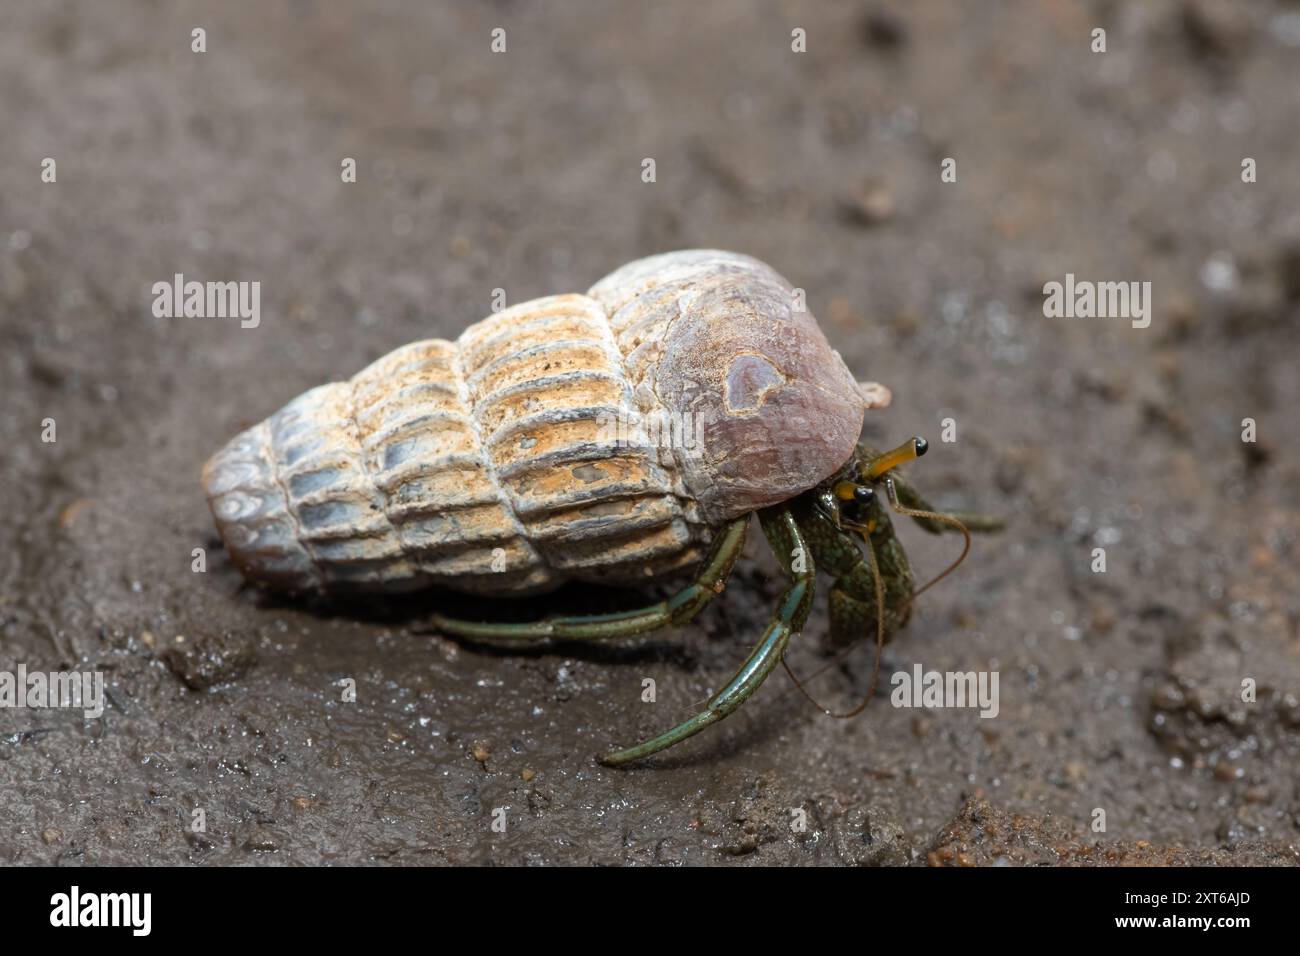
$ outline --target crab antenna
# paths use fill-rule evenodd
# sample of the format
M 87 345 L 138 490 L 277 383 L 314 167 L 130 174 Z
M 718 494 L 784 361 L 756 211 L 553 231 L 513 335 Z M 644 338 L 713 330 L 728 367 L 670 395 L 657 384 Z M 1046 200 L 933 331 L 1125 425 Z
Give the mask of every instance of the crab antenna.
M 956 570 L 964 561 L 970 550 L 972 541 L 971 535 L 966 525 L 954 516 L 937 512 L 906 507 L 899 500 L 894 482 L 891 478 L 886 480 L 886 489 L 891 506 L 897 513 L 916 518 L 923 518 L 941 522 L 957 529 L 963 534 L 964 541 L 961 553 L 945 570 L 919 588 L 913 590 L 912 595 L 902 607 L 907 607 L 921 594 Z
M 928 442 L 923 438 L 918 436 L 908 440 L 896 448 L 883 454 L 872 462 L 866 474 L 866 478 L 873 479 L 879 478 L 893 468 L 920 457 L 924 455 L 928 449 Z

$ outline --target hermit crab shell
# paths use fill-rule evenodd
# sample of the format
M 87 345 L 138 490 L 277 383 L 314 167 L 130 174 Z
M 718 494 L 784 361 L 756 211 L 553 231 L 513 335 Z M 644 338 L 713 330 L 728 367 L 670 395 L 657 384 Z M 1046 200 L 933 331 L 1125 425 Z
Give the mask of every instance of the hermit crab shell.
M 696 249 L 637 260 L 596 283 L 587 295 L 558 295 L 516 305 L 471 326 L 455 341 L 424 340 L 396 349 L 350 379 L 311 390 L 235 438 L 205 464 L 202 479 L 217 526 L 234 562 L 249 579 L 282 590 L 332 589 L 351 586 L 398 590 L 435 584 L 470 592 L 510 594 L 544 591 L 569 579 L 618 584 L 658 579 L 697 562 L 713 530 L 730 518 L 788 499 L 828 478 L 852 455 L 868 402 L 787 281 L 762 262 L 734 253 Z

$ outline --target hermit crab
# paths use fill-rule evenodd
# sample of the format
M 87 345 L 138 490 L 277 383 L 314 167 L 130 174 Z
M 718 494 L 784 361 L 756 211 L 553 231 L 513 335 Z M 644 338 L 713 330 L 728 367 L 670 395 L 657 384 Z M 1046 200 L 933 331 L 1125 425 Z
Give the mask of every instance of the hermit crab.
M 478 594 L 519 595 L 543 592 L 568 580 L 621 584 L 658 582 L 693 569 L 693 580 L 670 598 L 639 610 L 517 623 L 466 621 L 435 614 L 431 624 L 446 634 L 480 640 L 621 638 L 688 622 L 723 590 L 754 514 L 790 581 L 771 622 L 742 666 L 696 715 L 656 738 L 605 756 L 616 766 L 663 750 L 733 713 L 771 673 L 810 614 L 817 569 L 830 573 L 830 640 L 845 645 L 874 629 L 878 648 L 906 623 L 917 588 L 888 511 L 914 517 L 927 531 L 960 530 L 985 529 L 996 521 L 939 514 L 894 469 L 927 451 L 919 437 L 883 453 L 859 442 L 865 411 L 889 402 L 886 388 L 859 385 L 802 304 L 802 294 L 762 261 L 732 252 L 691 250 L 652 256 L 623 266 L 582 294 L 557 295 L 509 307 L 467 328 L 456 341 L 418 341 L 387 354 L 349 380 L 317 387 L 233 439 L 206 463 L 202 478 L 214 519 L 234 563 L 249 580 L 283 591 L 402 590 L 434 585 Z

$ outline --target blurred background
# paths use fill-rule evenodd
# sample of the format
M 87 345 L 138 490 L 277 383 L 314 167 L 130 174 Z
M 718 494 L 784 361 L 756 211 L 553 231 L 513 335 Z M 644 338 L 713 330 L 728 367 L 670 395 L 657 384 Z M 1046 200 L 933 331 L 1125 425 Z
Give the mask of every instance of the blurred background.
M 0 16 L 0 668 L 103 670 L 112 704 L 100 722 L 62 712 L 0 711 L 0 861 L 11 863 L 440 863 L 835 864 L 1293 862 L 1300 817 L 1300 461 L 1298 121 L 1300 6 L 1286 1 L 693 3 L 6 3 Z M 607 770 L 592 755 L 669 727 L 728 678 L 759 633 L 782 586 L 756 535 L 729 591 L 690 628 L 621 646 L 497 654 L 417 632 L 423 604 L 332 606 L 269 599 L 244 586 L 216 539 L 197 477 L 204 459 L 231 436 L 311 386 L 347 377 L 399 344 L 457 332 L 488 313 L 496 287 L 512 301 L 583 289 L 624 261 L 676 248 L 712 246 L 757 255 L 792 280 L 856 375 L 891 386 L 894 406 L 869 416 L 867 436 L 879 444 L 927 434 L 933 450 L 909 472 L 937 505 L 1006 513 L 1012 525 L 921 601 L 910 628 L 886 650 L 880 688 L 895 669 L 998 670 L 1001 714 L 893 709 L 885 692 L 855 721 L 822 718 L 778 674 L 728 722 L 640 768 Z M 153 316 L 151 286 L 173 277 L 261 282 L 261 323 Z M 1152 282 L 1152 323 L 1044 317 L 1043 284 L 1078 279 Z M 857 700 L 872 674 L 868 647 L 812 686 L 828 702 Z M 957 546 L 902 528 L 921 575 L 943 567 Z M 790 656 L 801 673 L 818 667 L 823 601 Z M 632 606 L 637 596 L 566 592 L 546 607 Z M 658 681 L 658 704 L 640 702 L 645 676 Z M 207 573 L 191 572 L 193 548 L 207 548 Z M 358 702 L 341 703 L 338 681 L 352 678 Z M 489 830 L 496 807 L 507 808 L 507 834 Z M 343 158 L 356 159 L 356 183 L 340 181 Z M 1106 548 L 1107 573 L 1092 573 L 1094 548 Z M 955 159 L 956 183 L 939 181 L 943 159 Z M 193 809 L 205 809 L 206 833 L 190 832 Z

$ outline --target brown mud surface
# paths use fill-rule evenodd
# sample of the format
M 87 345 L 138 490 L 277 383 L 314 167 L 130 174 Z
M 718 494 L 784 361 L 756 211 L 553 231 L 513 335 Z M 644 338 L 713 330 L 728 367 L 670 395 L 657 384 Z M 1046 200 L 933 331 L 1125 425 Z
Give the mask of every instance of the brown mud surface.
M 1300 101 L 1300 6 L 1155 0 L 1148 3 L 545 4 L 6 4 L 0 24 L 0 669 L 102 669 L 112 700 L 100 721 L 64 711 L 0 710 L 0 863 L 994 864 L 1295 863 L 1300 842 L 1300 234 L 1296 141 Z M 203 460 L 229 437 L 311 386 L 350 375 L 403 342 L 455 333 L 487 313 L 494 287 L 513 301 L 585 288 L 619 264 L 650 253 L 703 245 L 753 253 L 792 279 L 855 374 L 893 388 L 893 407 L 871 414 L 867 435 L 878 444 L 924 433 L 933 448 L 909 473 L 937 504 L 1007 513 L 1012 525 L 921 601 L 910 628 L 886 650 L 878 699 L 855 721 L 822 718 L 777 675 L 723 725 L 640 767 L 607 770 L 593 755 L 667 728 L 727 679 L 765 623 L 782 585 L 756 532 L 729 590 L 689 629 L 607 647 L 562 646 L 509 654 L 418 633 L 430 607 L 505 614 L 501 606 L 440 595 L 328 605 L 271 599 L 245 586 L 219 546 L 197 479 Z M 999 671 L 1000 715 L 890 707 L 887 676 L 919 662 L 927 669 Z M 1042 286 L 1065 277 L 1153 283 L 1152 323 L 1044 317 Z M 261 281 L 261 321 L 153 317 L 151 285 L 173 277 Z M 872 671 L 868 647 L 813 686 L 833 703 L 860 697 Z M 516 612 L 632 606 L 638 595 L 569 590 Z M 902 528 L 921 573 L 943 566 L 957 545 Z M 790 655 L 800 673 L 818 667 L 823 601 Z M 340 183 L 340 159 L 358 159 L 358 183 Z M 192 27 L 206 27 L 208 52 L 190 53 Z M 658 704 L 641 703 L 642 678 L 657 680 Z M 42 158 L 57 159 L 57 183 L 40 182 Z M 495 26 L 507 29 L 507 53 L 488 50 Z M 1095 26 L 1107 28 L 1107 53 L 1089 51 Z M 957 183 L 939 182 L 943 158 L 956 158 Z M 1258 182 L 1241 182 L 1242 158 L 1257 160 Z M 207 573 L 191 572 L 193 548 L 207 548 Z M 790 52 L 795 27 L 807 30 L 808 53 Z M 656 158 L 657 182 L 641 182 L 643 158 Z M 1243 418 L 1256 420 L 1259 441 L 1242 443 Z

